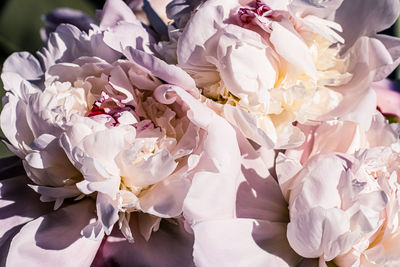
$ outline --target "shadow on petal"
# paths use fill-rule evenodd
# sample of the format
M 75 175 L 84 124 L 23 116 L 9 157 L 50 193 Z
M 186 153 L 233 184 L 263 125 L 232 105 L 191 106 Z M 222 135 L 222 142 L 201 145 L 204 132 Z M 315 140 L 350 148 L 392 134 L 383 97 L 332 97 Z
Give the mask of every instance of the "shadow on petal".
M 267 220 L 273 222 L 280 222 L 287 223 L 289 220 L 287 205 L 280 190 L 279 186 L 272 176 L 262 177 L 253 169 L 247 168 L 242 165 L 242 173 L 246 180 L 240 183 L 237 192 L 236 208 L 237 218 L 249 218 Z
M 101 242 L 87 239 L 80 235 L 80 231 L 91 220 L 95 218 L 95 205 L 93 200 L 85 199 L 74 204 L 66 206 L 59 210 L 44 215 L 25 224 L 13 238 L 10 245 L 6 261 L 6 266 L 89 266 L 92 262 L 99 247 Z M 45 263 L 42 259 L 46 259 Z
M 119 230 L 115 227 L 111 235 L 106 237 L 101 246 L 91 267 L 116 266 L 190 266 L 194 266 L 192 257 L 193 249 L 193 236 L 185 231 L 182 223 L 177 220 L 167 220 L 163 219 L 160 224 L 160 229 L 152 233 L 148 242 L 140 234 L 138 226 L 138 218 L 137 214 L 132 214 L 130 225 L 135 241 L 132 243 L 127 242 L 122 235 Z
M 80 231 L 84 226 L 88 224 L 90 220 L 89 216 L 78 216 L 79 212 L 68 209 L 70 207 L 76 206 L 79 211 L 94 215 L 95 206 L 94 208 L 94 203 L 87 203 L 92 201 L 88 199 L 81 202 L 86 202 L 86 206 L 81 203 L 68 206 L 68 207 L 48 214 L 44 217 L 37 230 L 35 236 L 36 245 L 42 249 L 55 250 L 61 250 L 67 248 L 76 241 L 82 238 Z M 84 207 L 77 207 L 82 206 Z
M 26 185 L 31 182 L 26 176 L 18 176 L 13 178 L 5 179 L 0 181 L 0 221 L 2 226 L 0 229 L 0 235 L 8 224 L 5 220 L 13 220 L 12 227 L 22 223 L 26 223 L 28 221 L 51 211 L 53 205 L 50 203 L 44 203 L 39 200 L 40 196 Z

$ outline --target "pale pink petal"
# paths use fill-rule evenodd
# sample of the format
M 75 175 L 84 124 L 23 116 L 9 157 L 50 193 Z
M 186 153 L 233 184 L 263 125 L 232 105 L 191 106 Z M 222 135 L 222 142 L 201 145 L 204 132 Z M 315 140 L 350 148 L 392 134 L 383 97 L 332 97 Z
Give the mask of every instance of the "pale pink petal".
M 162 150 L 154 154 L 149 157 L 138 162 L 134 162 L 136 156 L 129 155 L 129 150 L 122 152 L 119 158 L 119 166 L 121 169 L 121 174 L 124 178 L 125 183 L 126 186 L 130 186 L 144 188 L 156 183 L 164 179 L 172 173 L 175 169 L 177 165 L 173 158 L 167 150 Z
M 179 98 L 189 108 L 187 115 L 191 122 L 207 131 L 207 135 L 202 142 L 202 148 L 200 158 L 197 167 L 192 170 L 193 176 L 192 185 L 185 200 L 184 207 L 184 214 L 189 223 L 216 216 L 220 218 L 232 216 L 234 212 L 235 186 L 235 177 L 239 175 L 240 161 L 240 152 L 237 144 L 235 131 L 226 120 L 217 115 L 203 104 L 181 88 L 169 85 L 162 85 L 156 89 L 155 94 L 158 101 L 162 103 L 171 104 Z M 225 189 L 226 198 L 222 198 L 218 197 L 219 188 L 222 188 L 225 183 Z M 211 196 L 209 198 L 199 197 L 205 195 Z
M 152 43 L 154 43 L 154 39 L 139 22 L 135 23 L 128 23 L 124 21 L 119 23 L 111 28 L 104 32 L 104 42 L 110 47 L 117 51 L 122 53 L 127 46 L 128 46 L 151 53 L 151 51 L 149 48 Z M 133 34 L 125 34 L 128 32 Z
M 33 141 L 34 137 L 31 129 L 26 119 L 22 115 L 17 118 L 17 114 L 24 114 L 26 111 L 26 104 L 15 96 L 8 93 L 4 99 L 8 100 L 7 104 L 5 104 L 2 110 L 0 117 L 1 128 L 4 134 L 8 139 L 8 140 L 14 148 L 17 155 L 21 158 L 25 157 L 24 149 L 24 145 L 29 145 Z
M 275 159 L 275 153 L 272 149 L 262 148 L 255 150 L 248 140 L 242 135 L 237 133 L 239 147 L 242 155 L 240 179 L 237 185 L 236 204 L 236 218 L 248 218 L 274 222 L 278 222 L 285 223 L 289 221 L 287 203 L 284 198 L 277 182 L 272 176 L 269 171 L 272 167 Z M 225 197 L 221 193 L 219 197 Z M 221 191 L 225 190 L 221 187 Z
M 100 14 L 100 27 L 103 29 L 114 26 L 119 22 L 122 21 L 135 24 L 141 23 L 136 19 L 136 17 L 130 8 L 121 0 L 107 0 L 104 5 L 102 10 Z
M 222 35 L 218 39 L 217 53 L 216 58 L 219 62 L 215 62 L 222 80 L 231 93 L 243 100 L 247 97 L 246 102 L 252 105 L 265 101 L 268 89 L 273 88 L 278 75 L 276 69 L 274 57 L 276 55 L 271 48 L 267 46 L 260 35 L 254 32 L 242 28 L 231 24 L 225 27 Z M 251 69 L 246 66 L 253 66 Z
M 377 39 L 384 45 L 390 55 L 391 59 L 391 63 L 389 60 L 387 64 L 386 64 L 376 70 L 374 81 L 379 81 L 385 78 L 399 65 L 400 61 L 400 41 L 398 37 L 396 37 L 385 35 L 379 34 L 374 37 Z
M 59 125 L 55 123 L 55 113 L 52 109 L 57 106 L 56 102 L 56 98 L 51 94 L 40 93 L 36 93 L 29 96 L 29 105 L 26 106 L 25 114 L 24 114 L 34 136 L 36 138 L 43 134 L 51 133 L 52 136 L 57 136 L 62 133 L 62 129 Z
M 389 146 L 394 143 L 398 141 L 399 134 L 395 127 L 392 129 L 393 124 L 389 124 L 389 123 L 381 113 L 377 112 L 373 118 L 370 129 L 366 133 L 366 137 L 368 141 L 369 147 L 384 146 Z
M 320 154 L 310 160 L 297 176 L 294 177 L 296 185 L 292 189 L 291 195 L 289 199 L 290 213 L 291 218 L 299 214 L 305 213 L 316 205 L 327 209 L 341 206 L 341 195 L 337 189 L 342 175 L 345 171 L 345 159 L 338 157 L 321 154 Z
M 289 246 L 286 239 L 286 223 L 274 223 L 266 221 L 249 219 L 229 219 L 227 220 L 216 220 L 206 221 L 196 224 L 193 229 L 195 235 L 194 254 L 194 260 L 197 266 L 265 266 L 266 262 L 270 266 L 294 266 L 301 259 Z
M 295 13 L 298 17 L 304 17 L 308 15 L 314 15 L 321 18 L 329 18 L 335 12 L 337 8 L 339 8 L 343 1 L 344 0 L 334 0 L 322 2 L 318 2 L 306 0 L 292 0 L 289 6 L 289 10 L 290 10 Z
M 391 264 L 394 266 L 399 265 L 400 261 L 400 256 L 398 252 L 398 249 L 400 245 L 400 235 L 397 231 L 397 233 L 393 235 L 388 238 L 382 243 L 376 245 L 366 251 L 365 254 L 367 259 L 370 259 L 379 266 L 380 265 Z
M 60 25 L 57 29 L 57 31 L 50 34 L 47 44 L 47 47 L 42 48 L 38 53 L 38 55 L 46 70 L 47 69 L 61 59 L 70 59 L 70 63 L 74 59 L 71 55 L 71 50 L 70 52 L 68 48 L 75 42 L 75 40 L 79 38 L 79 29 L 71 25 L 70 27 L 64 25 Z
M 129 125 L 121 126 L 115 127 L 102 131 L 96 132 L 92 134 L 87 136 L 83 139 L 79 145 L 80 148 L 86 153 L 88 157 L 92 157 L 96 159 L 101 165 L 111 173 L 117 170 L 117 166 L 114 160 L 120 151 L 128 146 L 134 140 L 136 133 L 135 128 Z M 118 174 L 116 171 L 114 174 Z
M 335 21 L 341 25 L 343 29 L 342 37 L 346 40 L 345 45 L 346 49 L 352 46 L 359 37 L 363 35 L 369 36 L 388 28 L 395 22 L 399 14 L 399 2 L 396 0 L 384 0 L 380 1 L 370 0 L 345 0 L 336 12 Z
M 56 31 L 51 34 L 47 43 L 47 47 L 44 47 L 38 54 L 46 69 L 48 69 L 56 63 L 65 62 L 72 62 L 81 56 L 94 57 L 99 57 L 108 62 L 113 62 L 120 58 L 122 55 L 105 44 L 103 40 L 103 34 L 99 32 L 93 33 L 89 35 L 70 24 L 61 24 Z
M 290 157 L 298 159 L 301 163 L 305 163 L 308 159 L 317 154 L 329 152 L 353 153 L 361 147 L 364 143 L 364 135 L 357 123 L 349 121 L 343 121 L 334 120 L 330 121 L 324 122 L 316 126 L 298 125 L 307 136 L 306 141 L 299 147 L 292 150 L 287 150 L 285 154 Z
M 224 117 L 234 126 L 240 129 L 242 134 L 246 137 L 252 140 L 261 146 L 269 148 L 273 148 L 274 146 L 273 140 L 261 129 L 257 127 L 256 119 L 252 116 L 246 111 L 239 107 L 235 107 L 230 105 L 224 105 Z
M 363 168 L 359 166 L 360 162 L 353 162 L 353 158 L 344 154 L 320 154 L 311 158 L 305 165 L 303 169 L 292 177 L 289 200 L 290 220 L 288 227 L 287 237 L 292 248 L 301 255 L 308 258 L 314 258 L 321 257 L 321 262 L 332 260 L 338 256 L 342 256 L 351 249 L 362 251 L 375 241 L 376 236 L 368 241 L 382 225 L 382 214 L 388 201 L 388 197 L 379 187 L 373 177 L 368 177 Z M 367 155 L 363 154 L 361 161 L 367 160 Z M 364 173 L 367 177 L 362 177 Z
M 236 202 L 236 216 L 239 218 L 248 218 L 257 219 L 274 222 L 280 222 L 284 223 L 289 221 L 287 206 L 287 204 L 283 197 L 278 184 L 273 177 L 269 175 L 267 178 L 259 176 L 253 169 L 249 168 L 248 169 L 242 164 L 242 171 L 245 181 L 239 184 L 237 191 Z
M 349 57 L 350 63 L 349 70 L 353 75 L 352 79 L 345 85 L 334 88 L 333 89 L 343 95 L 343 99 L 337 107 L 326 116 L 321 118 L 323 120 L 327 117 L 341 117 L 346 114 L 348 114 L 347 118 L 361 124 L 361 128 L 366 131 L 369 127 L 370 121 L 373 114 L 376 103 L 373 103 L 375 97 L 370 87 L 372 81 L 376 80 L 376 75 L 380 75 L 382 69 L 392 65 L 394 60 L 389 52 L 381 41 L 375 38 L 369 38 L 364 36 L 358 39 L 351 49 L 347 52 Z
M 89 266 L 93 260 L 100 245 L 100 241 L 93 241 L 85 238 L 80 235 L 81 229 L 95 216 L 94 211 L 95 208 L 92 200 L 85 200 L 78 203 L 71 205 L 49 214 L 45 215 L 26 224 L 13 239 L 11 243 L 7 259 L 7 265 L 12 266 Z
M 114 225 L 118 220 L 119 219 L 118 212 L 118 201 L 112 199 L 107 195 L 99 192 L 97 195 L 96 201 L 96 205 L 97 215 L 99 219 L 103 226 L 104 230 L 107 235 L 111 233 L 111 229 L 112 230 Z
M 172 176 L 154 185 L 145 192 L 143 194 L 140 198 L 140 206 L 143 211 L 147 213 L 166 218 L 179 216 L 182 212 L 182 209 L 184 201 L 191 185 L 190 180 L 186 178 L 177 176 Z
M 376 94 L 371 88 L 365 93 L 367 94 L 362 95 L 357 104 L 353 109 L 343 116 L 342 115 L 341 120 L 346 121 L 350 121 L 358 123 L 361 130 L 366 130 L 370 128 L 372 120 L 373 114 L 375 113 L 376 105 Z
M 280 23 L 276 22 L 271 23 L 272 30 L 270 40 L 278 54 L 286 60 L 302 70 L 311 77 L 315 79 L 317 74 L 316 71 L 316 66 L 315 66 L 310 52 L 307 46 L 303 40 L 295 33 L 294 29 L 292 30 L 285 27 Z M 293 47 L 297 47 L 294 51 Z
M 212 65 L 207 61 L 206 56 L 207 56 L 205 48 L 198 44 L 204 44 L 215 34 L 216 30 L 213 23 L 222 24 L 223 18 L 227 17 L 229 11 L 229 7 L 233 7 L 236 1 L 222 1 L 224 6 L 218 6 L 218 1 L 209 1 L 198 10 L 184 29 L 182 34 L 178 41 L 177 54 L 178 64 L 184 68 L 191 69 L 191 66 L 202 66 Z
M 82 194 L 75 185 L 66 186 L 60 187 L 51 187 L 43 186 L 29 185 L 34 191 L 41 195 L 40 200 L 44 202 L 51 202 L 55 201 L 54 208 L 56 210 L 61 206 L 64 200 L 63 199 L 76 197 Z
M 42 215 L 52 211 L 52 204 L 44 203 L 39 200 L 39 195 L 32 190 L 28 185 L 31 181 L 25 176 L 18 176 L 16 177 L 0 180 L 0 233 L 0 238 L 4 238 L 10 234 L 12 228 L 30 221 Z
M 2 72 L 5 73 L 10 72 L 19 74 L 24 80 L 32 81 L 39 80 L 41 75 L 43 75 L 43 71 L 38 60 L 34 56 L 27 52 L 17 52 L 19 53 L 14 53 L 8 57 L 6 61 L 4 62 Z
M 286 201 L 288 201 L 291 187 L 292 179 L 302 168 L 302 166 L 299 161 L 291 158 L 281 153 L 279 153 L 276 159 L 276 175 L 281 189 Z
M 320 207 L 317 207 L 310 210 L 310 211 L 299 216 L 294 217 L 288 225 L 287 232 L 287 237 L 292 248 L 300 255 L 307 258 L 316 258 L 322 256 L 324 253 L 325 245 L 329 245 L 333 241 L 350 230 L 349 221 L 344 211 L 337 209 L 324 209 Z M 346 243 L 343 251 L 350 249 L 352 244 Z M 336 252 L 330 260 L 334 258 L 340 250 Z
M 34 140 L 34 141 L 31 145 L 32 150 L 25 156 L 24 162 L 23 162 L 28 175 L 37 185 L 58 186 L 69 185 L 75 182 L 74 179 L 81 176 L 80 174 L 69 161 L 63 149 L 59 145 L 59 139 L 49 134 L 43 134 Z
M 334 117 L 345 117 L 347 114 L 347 118 L 361 124 L 363 130 L 367 130 L 371 122 L 372 116 L 374 112 L 376 104 L 376 97 L 370 86 L 370 85 L 374 78 L 374 72 L 372 70 L 378 62 L 374 56 L 372 49 L 374 44 L 380 45 L 376 42 L 372 41 L 367 38 L 362 38 L 357 42 L 357 46 L 353 47 L 350 52 L 355 59 L 351 61 L 353 77 L 350 82 L 342 86 L 332 88 L 343 95 L 343 99 L 336 108 L 320 118 L 322 120 L 328 120 Z
M 169 65 L 164 61 L 144 52 L 135 49 L 131 47 L 127 47 L 125 51 L 125 56 L 132 61 L 138 64 L 142 67 L 148 70 L 155 76 L 161 79 L 170 84 L 179 86 L 191 92 L 195 95 L 199 93 L 192 78 L 184 71 L 180 68 L 174 65 Z
M 235 198 L 236 190 L 235 188 L 236 180 L 240 172 L 240 154 L 236 142 L 236 136 L 234 131 L 228 123 L 218 116 L 215 115 L 209 125 L 206 125 L 208 132 L 207 138 L 204 140 L 202 157 L 194 171 L 193 182 L 185 201 L 184 206 L 184 215 L 189 222 L 193 222 L 205 219 L 232 217 L 235 209 Z M 221 199 L 221 188 L 224 188 L 224 193 L 225 197 Z

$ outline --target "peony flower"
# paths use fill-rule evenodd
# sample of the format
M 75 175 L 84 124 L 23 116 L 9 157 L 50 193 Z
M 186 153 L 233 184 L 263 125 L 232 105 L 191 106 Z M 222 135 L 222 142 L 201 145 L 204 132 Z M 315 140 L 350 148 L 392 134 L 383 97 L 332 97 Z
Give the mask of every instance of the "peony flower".
M 323 121 L 335 118 L 354 121 L 361 124 L 364 129 L 368 129 L 375 105 L 375 96 L 370 87 L 372 81 L 382 79 L 398 64 L 399 59 L 395 51 L 399 44 L 399 39 L 381 35 L 375 35 L 377 31 L 386 28 L 394 22 L 398 14 L 398 1 L 385 0 L 376 5 L 375 1 L 362 2 L 346 1 L 326 1 L 322 3 L 302 1 L 238 1 L 207 1 L 200 6 L 185 26 L 177 44 L 177 57 L 178 65 L 188 72 L 195 80 L 197 85 L 212 107 L 241 130 L 243 134 L 260 145 L 277 148 L 290 148 L 301 144 L 305 140 L 300 130 L 292 125 L 295 121 L 304 124 L 314 120 Z M 353 114 L 360 114 L 357 110 L 363 110 L 365 115 L 361 119 Z M 360 25 L 354 28 L 354 18 L 360 18 Z M 366 20 L 370 17 L 375 20 Z
M 373 149 L 359 152 L 353 156 L 340 154 L 320 154 L 314 157 L 292 178 L 289 200 L 290 220 L 287 230 L 287 234 L 290 245 L 300 255 L 307 258 L 320 258 L 320 262 L 333 261 L 340 266 L 361 266 L 391 264 L 398 264 L 397 246 L 400 226 L 398 222 L 399 211 L 398 207 L 399 201 L 398 197 L 399 183 L 398 177 L 399 171 L 398 166 L 399 154 L 396 147 L 378 147 Z
M 9 146 L 21 159 L 31 182 L 19 177 L 7 179 L 4 188 L 15 183 L 19 188 L 27 184 L 40 195 L 40 200 L 47 202 L 55 201 L 54 211 L 38 208 L 40 212 L 29 214 L 22 221 L 11 216 L 19 211 L 23 201 L 32 201 L 32 207 L 41 207 L 37 200 L 24 200 L 15 195 L 15 191 L 10 192 L 11 204 L 2 189 L 0 204 L 6 206 L 16 203 L 17 207 L 5 218 L 10 221 L 2 230 L 11 245 L 2 251 L 6 264 L 12 266 L 41 261 L 38 256 L 43 252 L 49 265 L 58 265 L 84 246 L 87 251 L 84 257 L 78 257 L 70 264 L 83 265 L 109 263 L 128 265 L 129 261 L 139 265 L 157 264 L 150 251 L 163 251 L 165 265 L 191 265 L 193 236 L 184 230 L 183 213 L 187 195 L 194 202 L 193 192 L 189 190 L 192 184 L 203 184 L 212 179 L 222 184 L 239 175 L 241 158 L 235 131 L 230 124 L 198 100 L 198 91 L 192 78 L 178 67 L 165 63 L 151 54 L 152 37 L 147 34 L 148 29 L 138 22 L 129 7 L 119 0 L 108 0 L 101 12 L 101 22 L 86 33 L 71 25 L 62 24 L 50 35 L 46 47 L 38 53 L 39 59 L 25 52 L 12 54 L 5 62 L 2 77 L 7 92 L 1 117 L 1 126 L 9 142 Z M 185 255 L 180 258 L 165 252 L 164 245 Z M 72 233 L 58 243 L 51 240 L 65 232 Z M 186 209 L 192 213 L 205 212 L 201 206 L 191 210 L 189 203 Z M 11 225 L 20 225 L 22 230 L 9 232 Z M 19 251 L 27 251 L 27 257 L 17 257 Z M 189 215 L 190 221 L 187 226 L 196 220 Z M 236 194 L 233 187 L 228 192 Z M 210 194 L 216 189 L 209 187 Z M 136 33 L 129 36 L 126 32 Z
M 381 81 L 373 83 L 372 86 L 375 91 L 377 95 L 377 105 L 381 112 L 386 115 L 390 115 L 400 118 L 400 93 L 395 83 L 394 83 L 387 79 Z
M 15 53 L 8 58 L 3 66 L 2 79 L 7 92 L 3 101 L 4 107 L 1 116 L 1 124 L 3 131 L 9 142 L 9 148 L 22 159 L 28 175 L 37 185 L 50 186 L 57 190 L 59 197 L 42 200 L 57 200 L 56 207 L 62 204 L 62 199 L 80 195 L 74 184 L 81 179 L 79 172 L 68 159 L 63 149 L 59 144 L 59 139 L 71 117 L 76 113 L 82 114 L 85 100 L 94 101 L 93 96 L 85 94 L 87 84 L 81 80 L 74 84 L 67 79 L 76 77 L 84 80 L 84 73 L 79 73 L 79 64 L 94 67 L 103 63 L 108 64 L 117 61 L 121 54 L 106 45 L 102 38 L 112 34 L 113 28 L 108 24 L 112 23 L 116 24 L 121 19 L 114 16 L 115 10 L 106 5 L 100 25 L 104 30 L 97 28 L 86 34 L 74 26 L 66 24 L 59 26 L 56 32 L 51 34 L 46 47 L 41 50 L 38 54 L 40 61 L 27 52 Z M 120 6 L 121 12 L 130 12 L 131 16 L 125 20 L 124 27 L 139 29 L 134 16 L 129 9 Z M 138 33 L 143 41 L 147 38 L 143 27 Z M 72 72 L 62 74 L 61 80 L 58 75 L 61 70 L 67 70 Z M 91 70 L 93 74 L 101 75 L 99 70 Z M 119 1 L 113 1 L 116 9 Z M 143 48 L 142 42 L 139 46 Z M 68 95 L 71 91 L 73 95 Z
M 1 221 L 0 235 L 2 241 L 0 245 L 0 265 L 5 266 L 41 265 L 46 266 L 106 266 L 118 264 L 122 266 L 129 266 L 133 264 L 141 266 L 160 265 L 160 260 L 164 264 L 173 266 L 174 265 L 191 266 L 192 256 L 193 237 L 174 221 L 163 220 L 157 232 L 153 234 L 149 241 L 144 240 L 137 227 L 136 214 L 131 221 L 133 231 L 136 237 L 135 244 L 128 243 L 121 235 L 120 231 L 115 231 L 105 240 L 90 240 L 80 235 L 81 229 L 86 225 L 88 221 L 96 219 L 95 208 L 95 201 L 89 198 L 78 202 L 70 202 L 54 212 L 51 205 L 40 201 L 38 195 L 26 185 L 31 181 L 25 176 L 19 176 L 11 177 L 2 173 L 0 183 L 0 199 Z M 117 252 L 113 249 L 117 247 Z M 154 257 L 155 253 L 159 257 Z
M 396 264 L 399 259 L 395 250 L 399 228 L 398 218 L 399 214 L 398 204 L 399 172 L 398 164 L 399 158 L 399 133 L 395 125 L 389 125 L 380 113 L 376 113 L 373 118 L 369 131 L 362 131 L 355 122 L 329 121 L 316 126 L 303 127 L 307 140 L 299 148 L 287 150 L 285 154 L 279 154 L 276 160 L 276 172 L 282 192 L 289 204 L 290 222 L 287 229 L 287 235 L 290 245 L 297 253 L 306 258 L 320 258 L 320 266 L 324 266 L 325 262 L 333 260 L 338 266 L 362 266 Z
M 48 27 L 45 47 L 34 56 L 26 52 L 14 53 L 5 62 L 1 77 L 6 91 L 0 122 L 8 146 L 20 159 L 0 160 L 0 177 L 0 266 L 40 265 L 53 266 L 263 266 L 267 263 L 273 266 L 324 266 L 331 261 L 340 266 L 399 265 L 400 168 L 399 125 L 388 123 L 376 109 L 376 95 L 371 86 L 372 82 L 384 79 L 399 63 L 399 39 L 376 34 L 393 23 L 399 12 L 399 3 L 394 0 L 331 0 L 325 1 L 225 0 L 221 1 L 175 0 L 168 5 L 166 14 L 174 21 L 167 27 L 147 1 L 107 0 L 96 24 L 81 13 L 59 10 L 47 17 Z M 142 24 L 131 9 L 140 3 L 151 25 Z M 165 6 L 163 1 L 153 2 L 160 7 Z

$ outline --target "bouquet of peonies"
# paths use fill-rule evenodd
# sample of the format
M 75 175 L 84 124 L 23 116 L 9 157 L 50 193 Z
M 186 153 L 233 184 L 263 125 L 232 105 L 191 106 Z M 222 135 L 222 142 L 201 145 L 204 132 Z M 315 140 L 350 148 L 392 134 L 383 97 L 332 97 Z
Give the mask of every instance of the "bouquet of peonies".
M 392 26 L 399 13 L 399 0 L 173 0 L 162 11 L 163 1 L 154 1 L 155 9 L 146 1 L 107 0 L 96 22 L 80 12 L 64 9 L 54 11 L 45 18 L 49 26 L 41 32 L 46 45 L 34 56 L 26 52 L 14 53 L 5 61 L 1 77 L 6 91 L 1 114 L 1 128 L 5 135 L 4 142 L 20 159 L 2 159 L 0 169 L 0 266 L 313 266 L 400 266 L 400 126 L 385 119 L 400 120 L 400 95 L 389 80 L 383 80 L 400 64 L 400 39 L 376 33 Z

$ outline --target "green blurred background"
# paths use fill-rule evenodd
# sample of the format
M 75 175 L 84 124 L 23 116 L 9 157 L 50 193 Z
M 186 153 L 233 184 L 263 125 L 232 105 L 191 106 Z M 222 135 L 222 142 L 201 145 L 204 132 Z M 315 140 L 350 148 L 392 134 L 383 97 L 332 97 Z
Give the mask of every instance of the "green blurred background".
M 105 0 L 22 0 L 0 0 L 0 69 L 2 69 L 2 65 L 5 59 L 12 53 L 18 51 L 27 51 L 34 53 L 43 46 L 40 36 L 39 29 L 45 25 L 41 17 L 55 8 L 66 7 L 82 10 L 91 17 L 95 18 L 95 13 L 96 9 L 101 9 Z M 6 148 L 4 144 L 0 142 L 0 158 L 12 155 Z M 0 99 L 4 94 L 3 86 L 0 80 Z M 0 129 L 0 135 L 3 135 Z
M 63 7 L 68 7 L 81 10 L 90 16 L 94 18 L 96 9 L 101 9 L 104 4 L 105 0 L 0 0 L 0 70 L 5 59 L 12 53 L 18 51 L 27 51 L 34 53 L 43 46 L 39 31 L 44 25 L 42 18 L 43 14 L 45 14 L 56 8 Z M 397 24 L 383 33 L 387 34 L 400 36 L 399 21 Z M 6 148 L 4 144 L 0 142 L 0 158 L 12 155 Z M 393 72 L 390 77 L 392 79 L 398 79 L 398 72 Z M 0 98 L 5 94 L 0 80 Z M 0 136 L 2 134 L 0 129 Z

